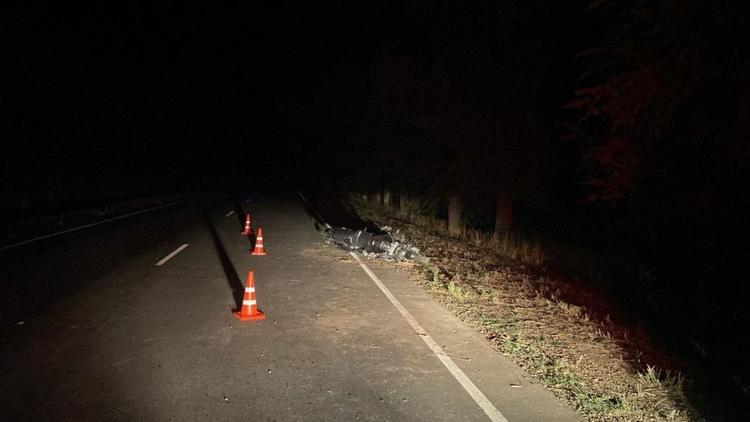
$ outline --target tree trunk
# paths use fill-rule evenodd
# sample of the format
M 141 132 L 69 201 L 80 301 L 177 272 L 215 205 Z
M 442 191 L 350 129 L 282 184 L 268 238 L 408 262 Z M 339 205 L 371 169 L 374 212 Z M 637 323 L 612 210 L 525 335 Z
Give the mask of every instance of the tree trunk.
M 450 235 L 456 236 L 460 235 L 462 231 L 461 220 L 462 205 L 460 196 L 452 196 L 449 198 L 448 217 L 448 229 Z
M 414 220 L 414 204 L 413 206 L 414 201 L 412 197 L 406 194 L 401 194 L 399 198 L 398 206 L 399 206 L 400 213 L 408 218 L 408 221 L 413 222 Z
M 512 223 L 513 214 L 512 207 L 512 198 L 510 195 L 502 193 L 498 193 L 496 197 L 496 208 L 495 231 L 496 234 L 504 233 L 510 230 Z
M 382 198 L 383 200 L 383 204 L 386 208 L 390 208 L 391 204 L 391 193 L 389 189 L 384 189 Z

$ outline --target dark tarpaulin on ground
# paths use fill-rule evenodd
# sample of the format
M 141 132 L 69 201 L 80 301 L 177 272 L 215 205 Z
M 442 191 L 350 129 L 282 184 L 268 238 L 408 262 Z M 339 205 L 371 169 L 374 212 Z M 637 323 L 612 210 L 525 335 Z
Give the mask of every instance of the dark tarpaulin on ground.
M 427 262 L 427 258 L 423 257 L 418 249 L 407 243 L 403 234 L 398 231 L 394 231 L 388 226 L 381 227 L 379 232 L 369 232 L 365 229 L 361 230 L 351 229 L 343 227 L 333 227 L 327 225 L 324 231 L 328 242 L 350 251 L 359 251 L 366 256 L 378 257 L 382 259 L 399 261 L 408 260 L 420 262 Z

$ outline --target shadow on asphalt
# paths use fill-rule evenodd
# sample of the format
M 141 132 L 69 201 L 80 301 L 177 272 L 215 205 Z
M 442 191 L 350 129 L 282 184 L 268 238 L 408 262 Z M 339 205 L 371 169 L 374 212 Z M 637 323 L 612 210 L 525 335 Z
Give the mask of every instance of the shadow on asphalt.
M 244 218 L 245 212 L 243 209 L 242 204 L 239 199 L 234 198 L 236 199 L 232 199 L 233 209 L 235 211 L 235 215 L 238 221 L 241 231 L 244 227 Z
M 240 309 L 244 294 L 244 286 L 238 275 L 234 266 L 226 251 L 222 241 L 219 236 L 206 208 L 203 206 L 201 210 L 204 222 L 209 231 L 212 240 L 226 277 L 236 305 L 236 309 Z
M 373 222 L 362 219 L 357 213 L 340 200 L 333 197 L 325 196 L 315 196 L 308 199 L 308 203 L 304 204 L 305 210 L 314 222 L 316 230 L 320 231 L 326 223 L 334 227 L 344 227 L 356 230 L 365 230 L 372 233 L 378 233 L 382 231 Z

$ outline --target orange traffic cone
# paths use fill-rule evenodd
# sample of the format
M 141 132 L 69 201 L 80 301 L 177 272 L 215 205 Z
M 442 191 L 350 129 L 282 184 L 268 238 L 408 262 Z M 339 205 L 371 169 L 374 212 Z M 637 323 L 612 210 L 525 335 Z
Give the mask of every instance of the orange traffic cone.
M 254 275 L 253 271 L 249 271 L 247 277 L 246 285 L 242 305 L 240 311 L 234 311 L 233 314 L 236 318 L 243 321 L 254 320 L 264 320 L 265 316 L 257 307 L 256 296 L 254 282 Z
M 252 251 L 251 250 L 251 255 L 260 255 L 258 256 L 266 255 L 263 244 L 263 240 L 262 229 L 258 228 L 255 244 L 255 245 Z
M 240 233 L 243 235 L 248 235 L 252 234 L 250 213 L 246 213 L 246 217 L 245 221 L 244 230 Z

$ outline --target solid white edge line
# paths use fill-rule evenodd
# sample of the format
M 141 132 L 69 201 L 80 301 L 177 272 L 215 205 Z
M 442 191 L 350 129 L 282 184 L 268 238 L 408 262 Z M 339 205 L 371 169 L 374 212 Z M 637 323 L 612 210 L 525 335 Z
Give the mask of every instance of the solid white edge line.
M 180 200 L 165 205 L 161 205 L 130 213 L 116 217 L 88 224 L 57 232 L 18 242 L 0 247 L 0 250 L 8 249 L 30 243 L 58 236 L 64 234 L 92 227 L 106 223 L 119 220 L 121 219 L 167 207 L 184 202 L 184 200 Z
M 231 216 L 234 212 L 234 210 L 233 210 L 231 211 L 230 211 L 224 215 L 225 218 Z
M 400 302 L 360 258 L 353 252 L 349 253 L 374 282 L 381 291 L 390 301 L 402 315 L 414 330 L 424 341 L 431 350 L 489 418 L 492 422 L 507 422 L 507 420 L 502 414 L 487 398 L 466 375 L 453 361 L 450 357 L 445 354 L 442 349 L 411 314 L 406 310 Z
M 183 244 L 168 255 L 156 263 L 156 266 L 161 266 L 179 253 L 183 250 L 189 246 L 189 244 L 185 243 L 187 244 Z

